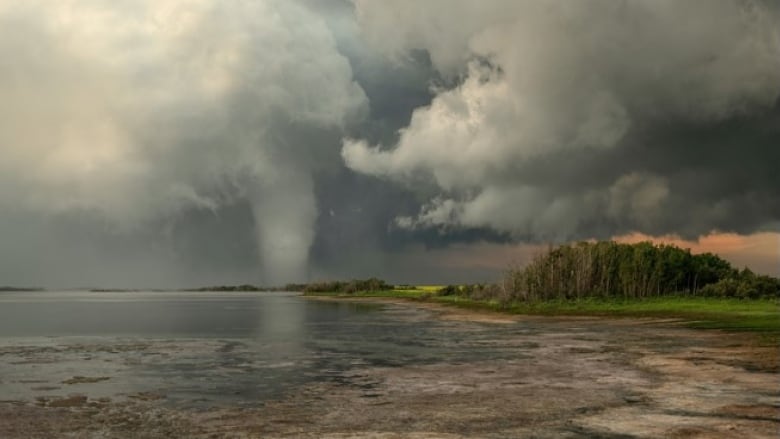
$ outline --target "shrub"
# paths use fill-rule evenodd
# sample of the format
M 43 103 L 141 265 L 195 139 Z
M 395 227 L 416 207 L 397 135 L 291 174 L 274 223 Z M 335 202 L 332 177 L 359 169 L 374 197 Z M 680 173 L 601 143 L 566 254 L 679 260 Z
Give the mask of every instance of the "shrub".
M 437 291 L 437 295 L 442 296 L 455 296 L 460 294 L 460 287 L 459 287 L 455 285 L 447 285 Z
M 701 295 L 707 296 L 750 299 L 761 298 L 780 298 L 780 280 L 768 276 L 760 275 L 756 275 L 746 269 L 741 272 L 738 277 L 735 277 L 722 279 L 715 283 L 707 285 L 700 290 Z

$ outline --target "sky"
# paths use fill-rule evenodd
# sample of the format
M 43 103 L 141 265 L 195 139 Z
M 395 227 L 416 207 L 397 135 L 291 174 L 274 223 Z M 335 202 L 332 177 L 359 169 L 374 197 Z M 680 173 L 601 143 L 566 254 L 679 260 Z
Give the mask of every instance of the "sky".
M 413 0 L 61 0 L 0 1 L 0 284 L 55 287 L 172 287 L 248 283 L 271 285 L 312 280 L 377 276 L 399 284 L 492 281 L 553 243 L 598 239 L 676 243 L 695 252 L 711 251 L 758 272 L 780 276 L 780 7 L 776 2 L 753 0 L 629 1 Z

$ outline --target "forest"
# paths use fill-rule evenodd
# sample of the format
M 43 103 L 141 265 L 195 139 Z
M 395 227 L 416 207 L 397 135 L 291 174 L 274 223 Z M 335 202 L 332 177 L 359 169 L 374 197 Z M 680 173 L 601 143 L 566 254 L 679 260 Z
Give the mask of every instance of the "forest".
M 501 283 L 449 286 L 440 290 L 439 295 L 457 295 L 477 299 L 488 299 L 507 301 L 573 300 L 587 298 L 612 298 L 635 299 L 670 295 L 743 298 L 780 298 L 780 279 L 769 276 L 756 274 L 746 268 L 738 270 L 727 261 L 712 253 L 692 254 L 689 250 L 670 245 L 645 242 L 626 244 L 606 241 L 602 242 L 582 242 L 552 247 L 537 256 L 525 267 L 508 270 Z

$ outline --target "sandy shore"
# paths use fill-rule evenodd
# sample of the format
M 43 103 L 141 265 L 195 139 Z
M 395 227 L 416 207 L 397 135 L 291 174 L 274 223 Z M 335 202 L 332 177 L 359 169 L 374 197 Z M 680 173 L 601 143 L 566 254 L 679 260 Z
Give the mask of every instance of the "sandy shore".
M 459 363 L 448 362 L 400 367 L 358 367 L 345 372 L 337 379 L 310 383 L 283 397 L 253 408 L 177 409 L 166 404 L 164 395 L 142 394 L 122 399 L 111 398 L 93 399 L 78 394 L 34 401 L 5 401 L 0 404 L 0 438 L 82 437 L 87 438 L 157 438 L 180 437 L 207 438 L 269 438 L 276 437 L 329 438 L 604 437 L 611 438 L 638 437 L 777 438 L 780 431 L 780 349 L 760 345 L 752 335 L 686 329 L 672 321 L 625 319 L 522 317 L 456 309 L 433 304 L 386 300 L 401 314 L 407 307 L 424 307 L 429 318 L 447 319 L 455 324 L 530 325 L 535 329 L 494 341 L 504 347 L 523 349 L 523 358 Z M 101 385 L 95 377 L 73 377 L 82 385 Z

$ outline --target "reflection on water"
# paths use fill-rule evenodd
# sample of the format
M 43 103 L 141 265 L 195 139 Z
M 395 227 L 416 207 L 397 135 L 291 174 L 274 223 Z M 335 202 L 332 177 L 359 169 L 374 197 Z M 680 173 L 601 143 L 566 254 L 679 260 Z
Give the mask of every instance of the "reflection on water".
M 521 351 L 496 348 L 497 328 L 487 331 L 479 324 L 447 323 L 431 319 L 428 312 L 408 307 L 342 302 L 314 301 L 286 293 L 174 293 L 0 292 L 0 398 L 8 400 L 83 393 L 93 397 L 132 397 L 140 393 L 164 396 L 169 403 L 182 405 L 255 404 L 284 394 L 310 381 L 343 379 L 345 371 L 368 366 L 393 366 L 440 361 L 458 362 L 523 355 Z M 513 325 L 503 331 L 524 330 Z

